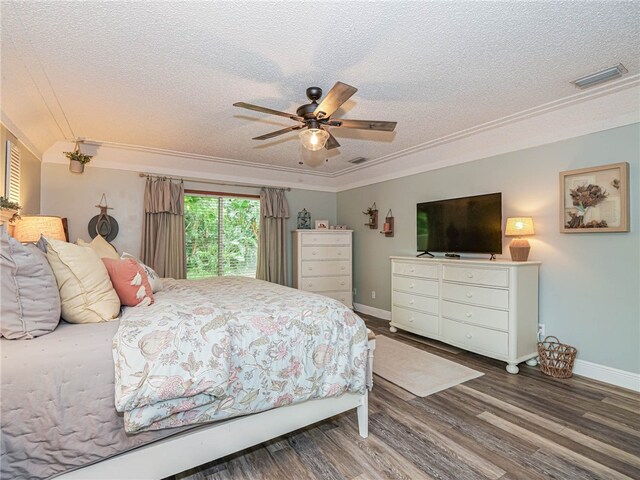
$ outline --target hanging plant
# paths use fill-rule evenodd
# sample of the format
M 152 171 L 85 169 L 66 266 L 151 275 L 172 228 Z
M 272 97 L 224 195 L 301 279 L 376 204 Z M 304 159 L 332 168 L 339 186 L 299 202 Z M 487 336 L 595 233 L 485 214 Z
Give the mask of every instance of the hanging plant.
M 80 151 L 79 142 L 76 142 L 76 146 L 73 152 L 64 152 L 65 156 L 70 160 L 70 165 L 69 170 L 74 173 L 83 173 L 84 169 L 84 165 L 90 162 L 93 156 L 88 155 L 84 154 Z

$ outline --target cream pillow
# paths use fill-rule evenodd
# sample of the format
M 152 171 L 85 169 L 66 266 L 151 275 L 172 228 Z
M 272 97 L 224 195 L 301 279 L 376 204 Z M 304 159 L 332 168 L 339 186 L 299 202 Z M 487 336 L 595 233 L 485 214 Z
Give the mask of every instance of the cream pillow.
M 48 243 L 47 256 L 57 282 L 62 304 L 62 318 L 71 323 L 94 323 L 108 321 L 118 317 L 120 309 L 120 303 L 119 298 L 110 280 L 109 275 L 101 259 L 94 249 L 72 244 L 58 240 L 46 238 Z
M 82 246 L 91 248 L 95 250 L 101 258 L 108 258 L 116 260 L 120 258 L 117 252 L 113 246 L 104 239 L 101 235 L 97 235 L 90 243 L 85 242 L 83 239 L 79 238 L 77 239 L 76 244 Z

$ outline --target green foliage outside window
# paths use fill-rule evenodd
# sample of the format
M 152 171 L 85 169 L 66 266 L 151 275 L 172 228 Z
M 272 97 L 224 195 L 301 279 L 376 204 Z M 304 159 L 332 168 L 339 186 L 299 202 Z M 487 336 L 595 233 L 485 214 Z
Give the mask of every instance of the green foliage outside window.
M 187 260 L 187 278 L 199 278 L 226 275 L 255 276 L 257 259 L 260 202 L 256 199 L 233 197 L 224 197 L 185 195 L 185 221 Z

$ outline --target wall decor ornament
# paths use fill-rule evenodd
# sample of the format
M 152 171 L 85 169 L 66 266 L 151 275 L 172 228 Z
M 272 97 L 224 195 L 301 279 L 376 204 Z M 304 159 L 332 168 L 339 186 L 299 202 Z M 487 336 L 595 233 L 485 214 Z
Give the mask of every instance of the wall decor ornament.
M 628 162 L 614 164 L 568 171 L 560 172 L 560 233 L 584 233 L 629 232 L 629 213 Z
M 112 216 L 108 215 L 108 210 L 113 209 L 107 205 L 106 194 L 103 193 L 100 202 L 96 207 L 100 209 L 100 214 L 95 216 L 89 221 L 88 228 L 88 233 L 92 239 L 99 235 L 101 235 L 108 243 L 115 239 L 119 231 L 119 227 L 117 221 Z
M 329 229 L 329 221 L 327 220 L 315 220 L 315 229 L 321 230 L 325 230 Z
M 303 210 L 298 213 L 297 218 L 297 229 L 311 229 L 311 215 L 304 207 Z
M 369 226 L 370 229 L 378 229 L 378 211 L 375 201 L 372 206 L 362 213 L 368 216 L 368 223 L 365 224 L 365 226 Z
M 89 155 L 83 154 L 80 150 L 80 143 L 81 142 L 77 141 L 73 152 L 64 152 L 65 156 L 70 160 L 69 170 L 73 173 L 83 173 L 85 164 L 89 163 L 93 157 Z

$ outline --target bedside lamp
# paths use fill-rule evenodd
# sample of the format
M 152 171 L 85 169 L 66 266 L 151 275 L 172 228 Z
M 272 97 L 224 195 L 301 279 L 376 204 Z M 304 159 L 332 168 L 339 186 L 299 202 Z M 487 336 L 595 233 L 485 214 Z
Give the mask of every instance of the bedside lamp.
M 535 234 L 533 225 L 533 221 L 531 217 L 509 217 L 507 220 L 505 230 L 505 236 L 517 237 L 512 240 L 509 247 L 511 254 L 512 261 L 527 261 L 530 249 L 530 245 L 527 239 L 519 238 L 523 236 Z
M 34 216 L 22 215 L 20 219 L 15 222 L 13 233 L 13 237 L 17 240 L 23 243 L 37 243 L 41 235 L 58 240 L 66 241 L 66 237 L 64 229 L 62 217 L 33 215 Z

